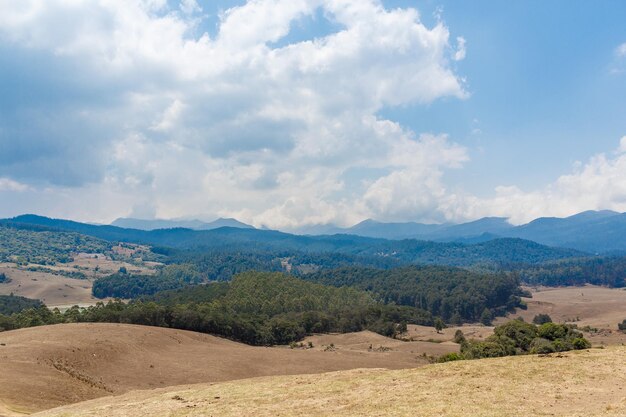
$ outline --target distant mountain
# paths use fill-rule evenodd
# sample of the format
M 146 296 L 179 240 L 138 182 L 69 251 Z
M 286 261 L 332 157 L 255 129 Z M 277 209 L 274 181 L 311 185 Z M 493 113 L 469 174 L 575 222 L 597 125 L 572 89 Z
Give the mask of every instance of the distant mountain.
M 462 224 L 423 224 L 410 222 L 404 223 L 386 223 L 367 220 L 349 228 L 331 228 L 328 234 L 337 233 L 355 234 L 359 236 L 392 239 L 414 239 L 443 242 L 456 242 L 468 244 L 478 243 L 500 238 L 520 238 L 555 247 L 570 248 L 593 253 L 626 253 L 626 214 L 607 210 L 603 211 L 588 211 L 564 218 L 546 217 L 537 219 L 525 225 L 513 226 L 503 217 L 488 217 Z M 313 226 L 308 230 L 316 230 Z M 318 226 L 322 231 L 324 226 Z
M 345 233 L 371 237 L 391 239 L 399 239 L 416 238 L 433 234 L 445 227 L 447 225 L 435 224 L 424 224 L 412 222 L 398 223 L 382 223 L 369 219 L 349 228 L 345 229 Z
M 170 220 L 156 219 L 150 220 L 130 218 L 118 218 L 110 225 L 123 228 L 127 228 L 148 231 L 161 229 L 184 228 L 195 230 L 210 230 L 222 227 L 249 228 L 254 228 L 233 218 L 220 218 L 211 222 L 205 222 L 198 220 Z
M 506 236 L 532 240 L 547 245 L 567 247 L 592 252 L 621 252 L 626 251 L 626 213 L 619 213 L 611 211 L 587 211 L 565 218 L 539 218 L 527 224 L 516 227 L 507 232 Z
M 209 230 L 196 231 L 184 228 L 160 229 L 150 231 L 121 228 L 114 226 L 100 226 L 33 215 L 25 215 L 0 221 L 0 225 L 36 230 L 72 231 L 112 241 L 120 241 L 149 244 L 167 248 L 190 250 L 198 252 L 211 251 L 267 251 L 280 253 L 280 256 L 287 256 L 291 253 L 307 253 L 316 254 L 325 253 L 385 259 L 401 264 L 435 264 L 459 266 L 479 266 L 489 268 L 496 268 L 505 264 L 532 263 L 580 257 L 587 254 L 571 249 L 553 248 L 522 239 L 498 239 L 472 244 L 434 242 L 411 239 L 401 240 L 391 240 L 344 234 L 317 236 L 301 236 L 275 231 L 226 227 Z M 159 248 L 154 248 L 155 252 L 161 253 Z

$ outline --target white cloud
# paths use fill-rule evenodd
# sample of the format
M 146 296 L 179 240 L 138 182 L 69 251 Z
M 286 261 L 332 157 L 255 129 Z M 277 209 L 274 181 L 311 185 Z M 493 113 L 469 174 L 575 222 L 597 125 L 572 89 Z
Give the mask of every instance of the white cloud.
M 457 50 L 454 55 L 454 60 L 458 61 L 463 60 L 466 56 L 466 40 L 462 37 L 457 37 Z
M 54 85 L 57 70 L 64 86 L 52 104 L 35 93 L 33 101 L 21 103 L 16 109 L 33 127 L 32 135 L 24 136 L 23 121 L 14 120 L 13 136 L 21 135 L 20 147 L 7 147 L 6 163 L 0 155 L 0 167 L 18 181 L 47 182 L 47 192 L 57 192 L 59 201 L 41 210 L 53 215 L 80 216 L 85 220 L 106 221 L 138 209 L 164 217 L 232 215 L 256 224 L 277 227 L 332 221 L 350 223 L 374 215 L 381 217 L 424 213 L 442 197 L 441 172 L 464 163 L 465 150 L 442 136 L 417 136 L 394 123 L 375 116 L 383 107 L 431 102 L 442 97 L 466 98 L 463 81 L 448 65 L 465 54 L 465 40 L 458 37 L 456 50 L 451 47 L 449 30 L 442 22 L 428 29 L 413 8 L 387 10 L 377 0 L 254 1 L 223 11 L 216 35 L 198 34 L 200 9 L 195 1 L 183 1 L 171 10 L 165 1 L 130 0 L 102 2 L 49 0 L 41 1 L 0 2 L 0 44 L 33 56 L 50 69 L 47 74 L 29 73 L 33 85 Z M 324 36 L 278 47 L 272 45 L 288 34 L 293 23 L 305 16 L 312 16 L 319 9 L 341 29 Z M 342 178 L 349 169 L 379 168 L 381 175 L 348 186 Z M 408 200 L 396 207 L 385 198 L 388 193 Z M 76 175 L 70 180 L 63 175 L 71 167 Z M 78 198 L 88 190 L 92 200 Z M 0 130 L 0 142 L 9 141 Z
M 446 218 L 455 220 L 474 219 L 486 216 L 499 216 L 508 217 L 513 224 L 522 224 L 543 216 L 565 217 L 587 210 L 598 210 L 607 209 L 622 212 L 626 212 L 626 136 L 620 140 L 620 145 L 612 155 L 602 154 L 595 155 L 585 163 L 577 163 L 571 173 L 560 176 L 555 181 L 540 189 L 532 191 L 524 191 L 515 186 L 502 186 L 495 188 L 495 197 L 482 199 L 472 196 L 452 193 L 447 196 L 447 207 L 442 205 L 441 209 L 445 214 Z
M 0 192 L 6 191 L 23 192 L 29 190 L 30 188 L 29 186 L 5 177 L 0 177 Z
M 615 53 L 617 57 L 622 58 L 622 57 L 626 57 L 626 42 L 620 45 L 615 49 Z

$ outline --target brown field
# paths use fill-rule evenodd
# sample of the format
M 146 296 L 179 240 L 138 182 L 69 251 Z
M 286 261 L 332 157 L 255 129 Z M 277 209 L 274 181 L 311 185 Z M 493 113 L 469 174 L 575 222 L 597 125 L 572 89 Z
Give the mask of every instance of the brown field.
M 16 268 L 3 263 L 0 267 L 0 272 L 4 273 L 12 280 L 7 283 L 0 283 L 0 294 L 3 295 L 13 294 L 29 298 L 42 300 L 47 306 L 51 307 L 76 304 L 85 305 L 93 304 L 99 300 L 92 297 L 91 293 L 92 285 L 92 281 L 88 280 L 73 279 L 58 275 L 48 273 L 27 271 Z
M 101 300 L 94 298 L 91 293 L 94 278 L 111 274 L 118 271 L 121 266 L 126 267 L 128 271 L 133 273 L 150 274 L 155 273 L 153 268 L 138 266 L 123 262 L 110 260 L 103 255 L 93 254 L 78 254 L 72 263 L 43 267 L 54 270 L 77 271 L 84 273 L 89 279 L 73 279 L 60 275 L 44 272 L 25 270 L 32 266 L 36 267 L 41 266 L 32 264 L 20 267 L 13 263 L 0 263 L 0 273 L 5 273 L 12 281 L 7 283 L 0 283 L 0 295 L 13 294 L 29 298 L 42 300 L 49 307 L 68 308 L 74 305 L 87 306 L 92 305 Z
M 40 417 L 204 416 L 424 416 L 622 416 L 626 415 L 626 347 L 616 346 L 605 349 L 595 349 L 548 356 L 522 356 L 446 363 L 406 370 L 361 369 L 314 375 L 283 376 L 258 378 L 222 383 L 174 387 L 147 391 L 130 392 L 119 397 L 107 397 L 40 413 Z
M 65 324 L 24 329 L 0 333 L 0 411 L 0 415 L 19 415 L 108 395 L 119 394 L 134 390 L 203 382 L 214 382 L 270 375 L 305 374 L 360 368 L 377 368 L 398 369 L 422 366 L 429 362 L 422 354 L 433 355 L 458 350 L 458 345 L 417 342 L 401 342 L 369 332 L 340 335 L 311 336 L 306 342 L 313 341 L 313 349 L 278 347 L 254 347 L 203 334 L 172 329 L 116 324 Z M 334 348 L 327 348 L 332 343 Z
M 500 318 L 495 322 L 498 324 L 514 318 L 521 317 L 527 322 L 531 322 L 535 315 L 542 313 L 550 315 L 553 321 L 560 323 L 574 323 L 580 328 L 589 326 L 598 330 L 591 332 L 586 332 L 585 336 L 595 345 L 602 344 L 619 344 L 626 343 L 626 334 L 618 331 L 617 324 L 626 318 L 626 290 L 622 289 L 608 288 L 588 285 L 583 287 L 562 287 L 554 288 L 542 287 L 530 289 L 534 297 L 523 299 L 528 305 L 528 310 L 519 310 L 505 319 Z

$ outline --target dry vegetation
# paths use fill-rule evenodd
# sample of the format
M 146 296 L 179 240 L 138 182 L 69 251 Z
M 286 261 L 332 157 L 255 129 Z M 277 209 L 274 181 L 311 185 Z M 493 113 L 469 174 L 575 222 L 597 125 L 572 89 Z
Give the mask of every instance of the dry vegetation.
M 354 370 L 315 375 L 268 377 L 208 385 L 183 386 L 150 391 L 132 392 L 119 397 L 99 399 L 37 414 L 42 417 L 97 416 L 238 416 L 245 415 L 266 416 L 352 416 L 359 415 L 382 416 L 530 416 L 626 416 L 626 347 L 613 347 L 548 356 L 525 356 L 446 363 L 408 370 Z
M 162 328 L 112 324 L 67 324 L 24 329 L 0 333 L 0 409 L 5 408 L 4 414 L 36 411 L 112 394 L 120 394 L 133 390 L 203 382 L 215 382 L 269 375 L 316 373 L 359 368 L 385 368 L 392 369 L 411 368 L 427 364 L 428 360 L 423 356 L 458 350 L 458 346 L 419 342 L 409 343 L 393 340 L 370 332 L 312 337 L 314 348 L 254 347 L 203 334 Z
M 528 304 L 528 310 L 518 310 L 516 314 L 510 316 L 505 319 L 500 319 L 495 322 L 499 324 L 519 316 L 530 322 L 534 316 L 541 313 L 550 315 L 553 321 L 560 323 L 567 322 L 576 324 L 580 329 L 589 326 L 595 330 L 584 334 L 594 345 L 603 344 L 609 345 L 626 343 L 626 334 L 617 330 L 617 324 L 626 318 L 626 290 L 622 289 L 610 288 L 587 285 L 583 287 L 561 287 L 555 288 L 541 287 L 532 289 L 533 298 L 523 300 Z
M 146 267 L 138 266 L 119 261 L 114 261 L 100 254 L 78 254 L 72 262 L 66 264 L 48 265 L 44 266 L 32 264 L 19 266 L 14 263 L 0 263 L 0 273 L 4 273 L 10 278 L 10 282 L 0 284 L 0 295 L 7 295 L 12 294 L 34 299 L 39 299 L 51 308 L 57 307 L 61 308 L 70 307 L 74 305 L 86 306 L 95 304 L 98 300 L 92 296 L 92 285 L 95 278 L 111 274 L 118 271 L 120 267 L 125 267 L 129 272 L 145 274 L 153 273 L 153 269 Z M 48 272 L 28 271 L 28 267 L 42 267 L 56 271 L 81 272 L 86 275 L 88 279 L 76 279 Z

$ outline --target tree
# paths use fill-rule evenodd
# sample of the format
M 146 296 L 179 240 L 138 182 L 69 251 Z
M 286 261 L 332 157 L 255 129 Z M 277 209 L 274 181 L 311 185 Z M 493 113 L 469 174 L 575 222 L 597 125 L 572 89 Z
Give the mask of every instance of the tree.
M 486 308 L 485 308 L 482 313 L 480 318 L 480 322 L 485 325 L 488 326 L 492 325 L 493 316 L 490 310 Z
M 445 328 L 445 324 L 441 318 L 437 317 L 435 320 L 434 325 L 437 332 L 438 333 L 439 333 Z
M 623 323 L 619 323 L 618 326 L 619 330 L 625 333 L 626 333 L 626 319 L 621 322 Z
M 463 333 L 460 329 L 457 329 L 454 335 L 453 341 L 461 345 L 467 342 L 467 341 Z
M 539 325 L 552 322 L 552 321 L 551 317 L 547 314 L 537 314 L 533 319 L 533 323 Z

